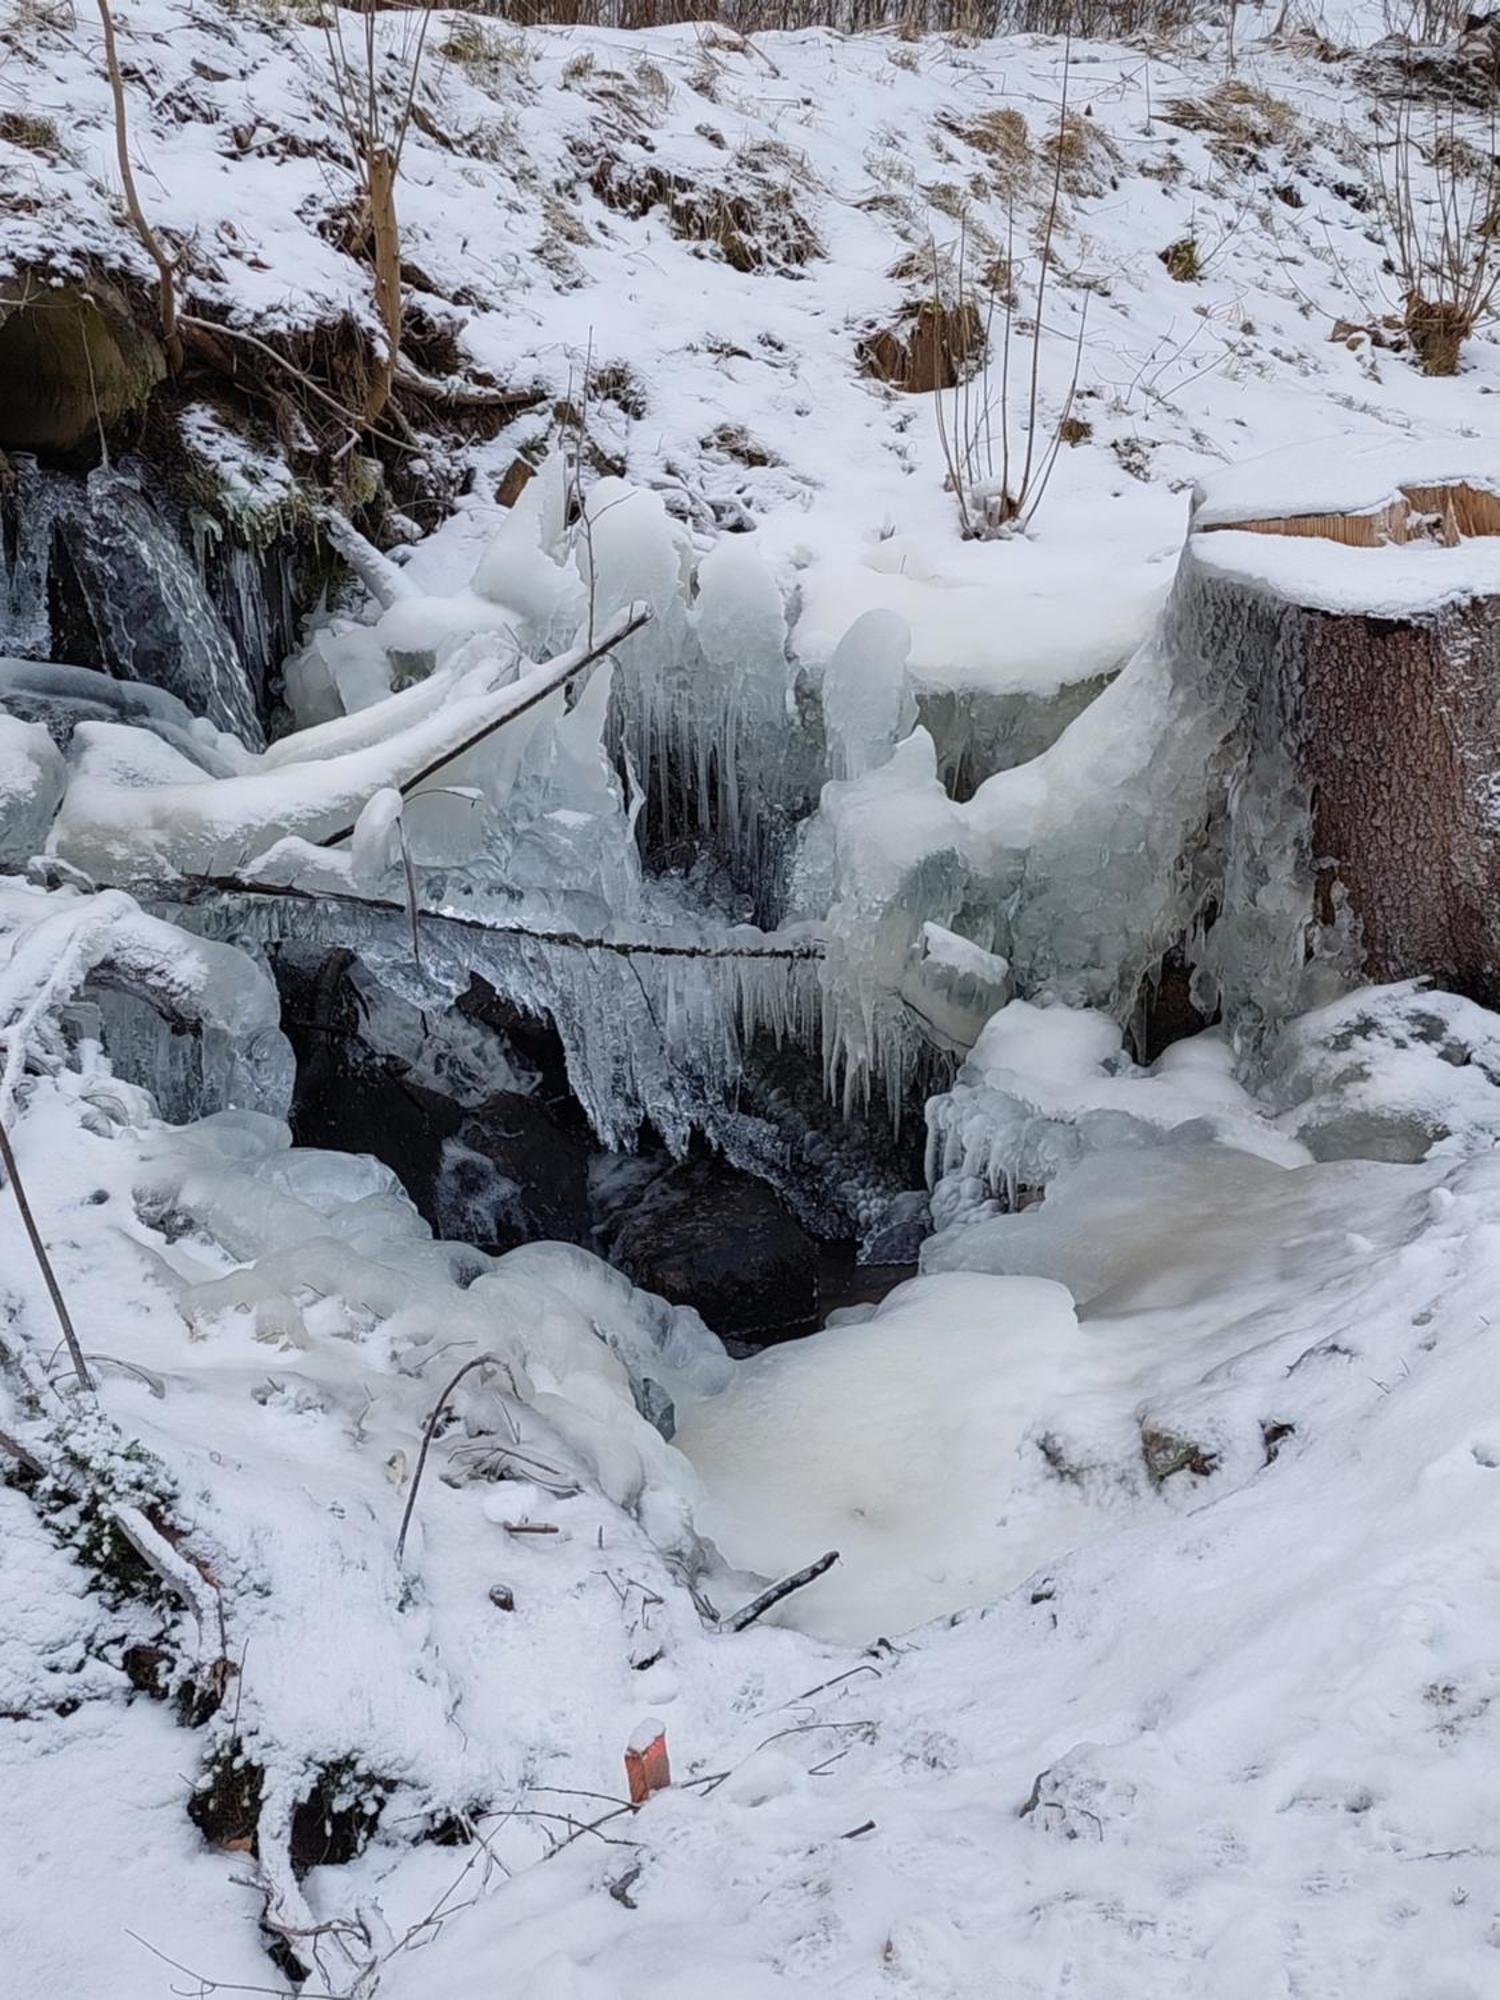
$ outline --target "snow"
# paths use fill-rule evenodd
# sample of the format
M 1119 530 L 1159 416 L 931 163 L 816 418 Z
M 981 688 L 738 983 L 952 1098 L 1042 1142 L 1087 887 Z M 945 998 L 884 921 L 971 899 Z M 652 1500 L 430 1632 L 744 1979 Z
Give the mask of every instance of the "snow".
M 1217 469 L 1199 481 L 1194 491 L 1193 524 L 1198 529 L 1233 527 L 1242 522 L 1305 515 L 1374 513 L 1400 498 L 1403 488 L 1465 484 L 1485 492 L 1500 493 L 1500 450 L 1482 435 L 1447 436 L 1424 429 L 1420 434 L 1398 440 L 1365 440 L 1334 434 Z
M 1193 559 L 1207 572 L 1328 614 L 1392 618 L 1431 616 L 1443 608 L 1500 592 L 1500 537 L 1473 538 L 1448 547 L 1422 542 L 1374 549 L 1346 546 L 1322 539 L 1220 530 L 1192 536 Z
M 1117 671 L 1147 634 L 1165 594 L 1164 561 L 1177 551 L 1175 507 L 1162 519 L 1163 546 L 1101 598 L 1097 561 L 1085 551 L 1013 544 L 993 548 L 971 542 L 933 557 L 910 535 L 879 540 L 858 562 L 829 557 L 811 564 L 799 577 L 801 599 L 795 642 L 799 656 L 813 665 L 829 658 L 859 611 L 879 609 L 900 615 L 912 633 L 911 672 L 918 686 L 971 693 L 1052 695 L 1064 684 Z
M 147 2000 L 213 1983 L 282 1989 L 259 1919 L 320 1927 L 306 1992 L 571 2000 L 1090 1996 L 1119 2000 L 1486 2000 L 1496 1987 L 1493 1798 L 1500 1426 L 1492 1416 L 1500 1212 L 1500 1030 L 1473 1003 L 1406 985 L 1326 998 L 1305 965 L 1284 851 L 1229 782 L 1238 715 L 1184 635 L 1184 578 L 1155 623 L 1197 486 L 1193 565 L 1232 564 L 1312 601 L 1433 607 L 1490 576 L 1485 548 L 1355 551 L 1233 532 L 1260 511 L 1379 505 L 1406 479 L 1495 481 L 1488 334 L 1448 383 L 1327 325 L 1380 301 L 1382 248 L 1358 194 L 1368 113 L 1351 70 L 1241 9 L 1238 76 L 1287 103 L 1291 133 L 1229 157 L 1173 114 L 1224 81 L 1220 22 L 1152 45 L 1076 44 L 1070 88 L 1095 132 L 1093 193 L 1068 193 L 1054 311 L 1063 333 L 1090 296 L 1075 414 L 1086 420 L 1026 536 L 963 544 L 929 407 L 858 374 L 857 341 L 914 297 L 895 266 L 964 228 L 1003 239 L 1013 196 L 965 132 L 984 110 L 1023 108 L 1033 148 L 1055 114 L 1064 54 L 1055 40 L 511 29 L 430 71 L 399 191 L 413 288 L 482 366 L 545 397 L 465 465 L 474 489 L 402 566 L 350 549 L 373 602 L 336 604 L 288 671 L 295 731 L 262 751 L 167 695 L 39 660 L 0 670 L 0 947 L 5 1125 L 100 1390 L 79 1398 L 10 1188 L 0 1189 L 0 1428 L 58 1476 L 0 1488 L 0 1939 L 18 1992 Z M 732 1363 L 710 1329 L 570 1245 L 532 1245 L 499 1260 L 433 1237 L 385 1167 L 290 1144 L 290 1062 L 257 939 L 359 944 L 372 1043 L 464 1097 L 536 1081 L 502 1042 L 425 1011 L 477 970 L 561 1033 L 574 1092 L 605 1137 L 748 1143 L 740 1053 L 759 1025 L 823 1047 L 832 1083 L 902 1095 L 935 1045 L 955 1067 L 929 1106 L 936 1227 L 915 1280 L 800 1344 Z M 339 246 L 348 193 L 318 28 L 286 14 L 142 0 L 120 21 L 143 198 L 184 259 L 187 304 L 265 333 L 370 316 L 368 272 Z M 115 214 L 110 110 L 91 23 L 30 14 L 4 79 L 66 131 L 0 221 L 8 265 L 153 274 Z M 557 687 L 434 800 L 400 807 L 428 909 L 416 969 L 404 913 L 207 904 L 178 926 L 109 884 L 176 890 L 175 871 L 273 865 L 313 891 L 377 882 L 399 904 L 398 788 L 543 683 L 551 661 L 638 598 L 656 615 L 569 703 Z M 128 1649 L 191 1653 L 190 1617 L 172 1596 L 107 1588 L 71 1477 L 166 1516 L 224 1604 L 228 1699 L 191 1726 L 132 1685 Z M 1141 977 L 1199 916 L 1198 832 L 1221 806 L 1244 874 L 1216 929 L 1226 1024 L 1138 1064 L 1123 1037 Z M 765 944 L 639 865 L 640 816 L 740 874 L 733 911 L 827 951 L 823 974 L 573 953 L 520 931 Z M 650 166 L 803 218 L 825 254 L 749 272 L 598 188 Z M 590 439 L 624 466 L 573 512 L 559 450 L 503 517 L 488 496 L 515 454 L 557 444 L 553 402 L 582 395 L 586 356 L 632 380 L 587 392 Z M 364 1853 L 291 1879 L 286 1820 L 320 1775 L 384 1803 Z M 184 1809 L 198 1782 L 235 1756 L 265 1772 L 256 1855 L 203 1840 Z M 183 435 L 240 510 L 282 507 L 286 490 L 193 405 Z M 675 1784 L 631 1813 L 622 1759 L 648 1719 L 666 1730 Z M 839 1564 L 742 1633 L 718 1619 L 833 1547 Z M 1066 336 L 1038 352 L 1042 424 L 1065 407 L 1073 356 Z M 1177 284 L 1158 253 L 1190 232 L 1206 275 Z M 479 911 L 515 926 L 490 949 L 450 921 Z M 314 859 L 314 841 L 359 822 L 358 854 Z M 4 629 L 37 604 L 12 565 Z
M 694 1518 L 735 1566 L 773 1575 L 798 1569 L 830 1548 L 839 1551 L 839 1564 L 788 1604 L 787 1615 L 804 1630 L 855 1646 L 1010 1589 L 1069 1539 L 1056 1507 L 1031 1503 L 1013 1467 L 1034 1416 L 1078 1378 L 1079 1353 L 1071 1299 L 1060 1286 L 1023 1277 L 998 1283 L 967 1272 L 901 1285 L 866 1319 L 769 1349 L 740 1366 L 726 1392 L 691 1410 L 677 1432 L 677 1445 L 697 1467 L 705 1491 Z

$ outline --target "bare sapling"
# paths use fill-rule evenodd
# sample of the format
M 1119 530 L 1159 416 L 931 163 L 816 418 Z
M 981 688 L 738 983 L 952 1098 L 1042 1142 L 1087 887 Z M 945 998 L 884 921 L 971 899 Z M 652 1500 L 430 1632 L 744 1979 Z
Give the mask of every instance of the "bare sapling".
M 1045 310 L 1054 269 L 1068 147 L 1068 93 L 1071 45 L 1065 45 L 1057 132 L 1037 251 L 1036 279 L 1031 304 L 1031 349 L 1022 398 L 1016 397 L 1013 362 L 1018 328 L 1014 216 L 1008 222 L 1006 256 L 989 275 L 981 356 L 977 371 L 966 367 L 964 355 L 950 356 L 953 387 L 933 390 L 939 440 L 964 539 L 990 539 L 1027 530 L 1047 490 L 1066 431 L 1078 385 L 1087 320 L 1086 297 L 1073 341 L 1070 382 L 1054 422 L 1048 428 L 1042 415 L 1041 362 L 1046 329 Z M 945 303 L 942 260 L 933 245 L 934 284 L 944 326 L 962 326 L 971 319 L 973 281 L 966 231 L 961 228 L 954 281 L 955 298 Z M 994 382 L 994 324 L 997 308 L 1001 318 L 998 384 Z
M 352 153 L 364 217 L 368 225 L 375 306 L 382 333 L 382 352 L 370 375 L 361 416 L 367 425 L 378 422 L 389 404 L 401 365 L 404 308 L 397 184 L 420 77 L 431 10 L 426 5 L 404 15 L 400 45 L 392 51 L 394 80 L 388 87 L 381 75 L 383 53 L 376 20 L 385 13 L 374 0 L 360 0 L 352 10 L 359 18 L 360 34 L 346 39 L 341 9 L 330 1 L 323 12 L 323 25 L 341 122 Z
M 126 209 L 132 228 L 158 272 L 161 340 L 168 368 L 175 374 L 181 369 L 184 347 L 178 324 L 176 284 L 177 260 L 168 253 L 146 216 L 139 197 L 130 156 L 126 97 L 116 42 L 115 26 L 109 0 L 97 0 L 102 27 L 106 69 L 111 92 L 116 151 Z
M 1430 130 L 1417 135 L 1412 95 L 1408 89 L 1396 108 L 1391 138 L 1373 148 L 1376 187 L 1390 268 L 1399 287 L 1404 328 L 1420 370 L 1431 377 L 1457 374 L 1464 343 L 1500 312 L 1500 133 L 1494 108 L 1478 144 L 1464 138 L 1454 106 L 1433 109 Z

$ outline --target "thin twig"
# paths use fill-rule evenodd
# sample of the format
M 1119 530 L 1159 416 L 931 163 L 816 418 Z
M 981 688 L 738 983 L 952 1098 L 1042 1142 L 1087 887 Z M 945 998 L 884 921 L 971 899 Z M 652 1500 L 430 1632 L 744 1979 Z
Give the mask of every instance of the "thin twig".
M 649 622 L 654 614 L 648 604 L 634 604 L 627 616 L 617 617 L 603 637 L 577 653 L 562 656 L 538 670 L 534 677 L 541 683 L 527 696 L 487 722 L 468 737 L 405 780 L 398 787 L 403 798 L 408 797 L 424 783 L 483 742 L 492 733 L 531 710 Z M 318 843 L 329 848 L 353 838 L 353 822 Z
M 112 97 L 117 158 L 128 217 L 141 243 L 158 270 L 160 282 L 161 333 L 168 364 L 174 375 L 182 365 L 182 344 L 177 322 L 175 279 L 176 268 L 147 219 L 138 195 L 129 153 L 126 98 L 116 45 L 114 21 L 108 0 L 97 0 L 103 31 L 106 67 Z
M 489 1352 L 467 1361 L 450 1380 L 435 1404 L 426 1424 L 418 1458 L 402 1519 L 395 1550 L 395 1560 L 398 1568 L 402 1565 L 406 1541 L 424 1469 L 436 1427 L 452 1394 L 464 1377 L 476 1369 L 497 1363 L 498 1358 Z

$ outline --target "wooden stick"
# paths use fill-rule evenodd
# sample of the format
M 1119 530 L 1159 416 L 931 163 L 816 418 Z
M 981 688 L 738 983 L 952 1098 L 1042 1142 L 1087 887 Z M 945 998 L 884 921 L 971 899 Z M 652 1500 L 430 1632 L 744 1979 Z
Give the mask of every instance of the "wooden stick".
M 87 1364 L 49 1255 L 36 1223 L 22 1182 L 16 1157 L 4 1120 L 0 1117 L 0 1162 L 14 1190 L 21 1219 L 56 1313 L 78 1382 L 85 1391 L 93 1391 L 95 1384 Z
M 722 1629 L 728 1632 L 743 1631 L 788 1596 L 821 1577 L 839 1560 L 839 1551 L 829 1551 L 812 1564 L 772 1585 L 738 1611 L 722 1621 Z
M 648 604 L 638 604 L 616 616 L 602 637 L 582 650 L 561 656 L 525 679 L 537 679 L 540 684 L 519 701 L 472 733 L 469 737 L 402 782 L 398 788 L 403 798 L 409 797 L 422 784 L 474 748 L 501 727 L 527 713 L 649 622 L 653 614 Z M 355 830 L 353 822 L 317 844 L 330 847 L 351 839 Z

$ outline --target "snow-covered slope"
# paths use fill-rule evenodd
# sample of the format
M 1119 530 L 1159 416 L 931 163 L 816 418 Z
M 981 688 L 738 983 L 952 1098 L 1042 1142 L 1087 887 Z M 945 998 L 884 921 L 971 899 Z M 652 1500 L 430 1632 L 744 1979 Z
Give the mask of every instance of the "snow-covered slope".
M 1034 755 L 1150 626 L 1186 528 L 1189 488 L 1217 466 L 1319 439 L 1455 441 L 1488 429 L 1497 350 L 1475 338 L 1451 381 L 1421 378 L 1378 322 L 1394 306 L 1369 202 L 1369 102 L 1350 55 L 1190 29 L 1174 45 L 525 31 L 463 14 L 435 20 L 399 195 L 411 302 L 493 378 L 547 397 L 487 446 L 450 446 L 475 476 L 441 533 L 416 546 L 369 626 L 325 635 L 292 675 L 314 725 L 264 754 L 195 723 L 165 696 L 89 721 L 49 858 L 0 886 L 0 1107 L 98 1397 L 82 1394 L 8 1185 L 0 1190 L 0 1941 L 15 1990 L 44 2000 L 303 1989 L 383 2000 L 1485 2000 L 1500 1986 L 1491 1791 L 1500 1638 L 1500 1047 L 1492 1016 L 1409 986 L 1353 995 L 1292 1024 L 1250 1087 L 1211 1033 L 1148 1065 L 928 908 L 901 908 L 971 1055 L 931 1110 L 937 1233 L 921 1277 L 818 1337 L 736 1368 L 696 1317 L 557 1244 L 491 1258 L 433 1240 L 391 1175 L 370 1160 L 291 1148 L 284 1123 L 288 1058 L 260 967 L 65 866 L 172 863 L 171 789 L 247 867 L 271 832 L 289 880 L 309 840 L 402 780 L 395 716 L 429 729 L 411 769 L 491 715 L 522 672 L 511 639 L 569 639 L 612 536 L 616 584 L 649 569 L 660 630 L 726 684 L 754 638 L 756 717 L 824 668 L 824 809 L 791 914 L 821 918 L 837 862 L 850 894 L 840 943 L 855 956 L 903 891 L 922 840 L 973 863 L 1086 822 L 1094 779 L 1147 775 L 1143 825 L 1209 741 L 1149 650 L 1070 747 L 959 804 L 956 741 Z M 185 305 L 261 338 L 373 317 L 324 41 L 293 9 L 137 0 L 118 24 L 143 201 L 181 255 Z M 872 379 L 861 344 L 1010 251 L 1025 380 L 1035 333 L 1037 233 L 1066 88 L 1065 191 L 1038 347 L 1039 425 L 1077 423 L 1026 535 L 961 541 L 933 399 Z M 93 18 L 27 6 L 4 30 L 0 256 L 12 272 L 152 281 L 121 219 Z M 561 863 L 612 921 L 671 918 L 652 904 L 630 839 L 635 807 L 600 752 L 607 679 L 535 724 L 494 782 L 526 896 Z M 640 489 L 599 485 L 569 559 L 494 483 L 516 457 L 577 428 Z M 31 725 L 0 718 L 6 866 L 22 869 L 54 820 L 65 773 Z M 617 1051 L 672 993 L 622 971 L 569 1046 Z M 113 1073 L 96 1036 L 195 1071 L 185 1128 Z M 395 874 L 389 789 L 348 856 L 314 855 L 323 893 Z M 624 1755 L 664 1724 L 675 1785 L 632 1810 Z M 680 1002 L 716 1088 L 736 1060 L 728 1005 Z M 741 1632 L 720 1616 L 837 1547 L 840 1564 Z M 636 1119 L 649 1084 L 598 1061 L 596 1119 Z M 231 816 L 290 769 L 308 812 Z M 943 700 L 1031 704 L 941 735 Z M 433 674 L 394 693 L 390 661 L 420 637 Z
M 465 14 L 434 16 L 398 195 L 410 304 L 500 382 L 539 385 L 583 412 L 594 450 L 663 494 L 700 535 L 748 528 L 801 597 L 798 650 L 820 665 L 860 608 L 889 604 L 912 622 L 914 668 L 933 685 L 1047 691 L 1119 664 L 1146 627 L 1182 538 L 1188 483 L 1211 467 L 1332 435 L 1472 435 L 1485 429 L 1498 368 L 1488 339 L 1472 341 L 1459 379 L 1426 381 L 1395 351 L 1381 317 L 1399 310 L 1371 189 L 1372 104 L 1354 54 L 1308 36 L 1257 42 L 1242 20 L 1233 71 L 1217 24 L 1144 48 L 1017 38 L 993 42 L 805 33 L 743 41 L 711 26 L 628 33 L 522 29 Z M 184 308 L 264 336 L 374 317 L 369 270 L 348 248 L 354 181 L 322 30 L 291 15 L 141 0 L 121 20 L 132 148 L 153 225 L 181 249 Z M 1038 351 L 1040 453 L 1067 401 L 1079 332 L 1078 442 L 1064 446 L 1027 540 L 961 545 L 931 396 L 902 393 L 860 372 L 860 342 L 935 294 L 954 304 L 960 285 L 988 318 L 998 259 L 1009 257 L 1016 316 L 1010 425 L 1022 452 L 1041 235 L 1062 115 L 1063 202 Z M 40 130 L 0 139 L 10 193 L 0 228 L 0 262 L 75 277 L 92 261 L 150 284 L 153 270 L 119 216 L 109 98 L 92 15 L 47 15 L 12 30 L 1 89 L 21 98 Z M 550 406 L 518 420 L 494 449 L 495 470 L 555 426 Z M 393 78 L 411 41 L 400 13 L 380 18 Z

